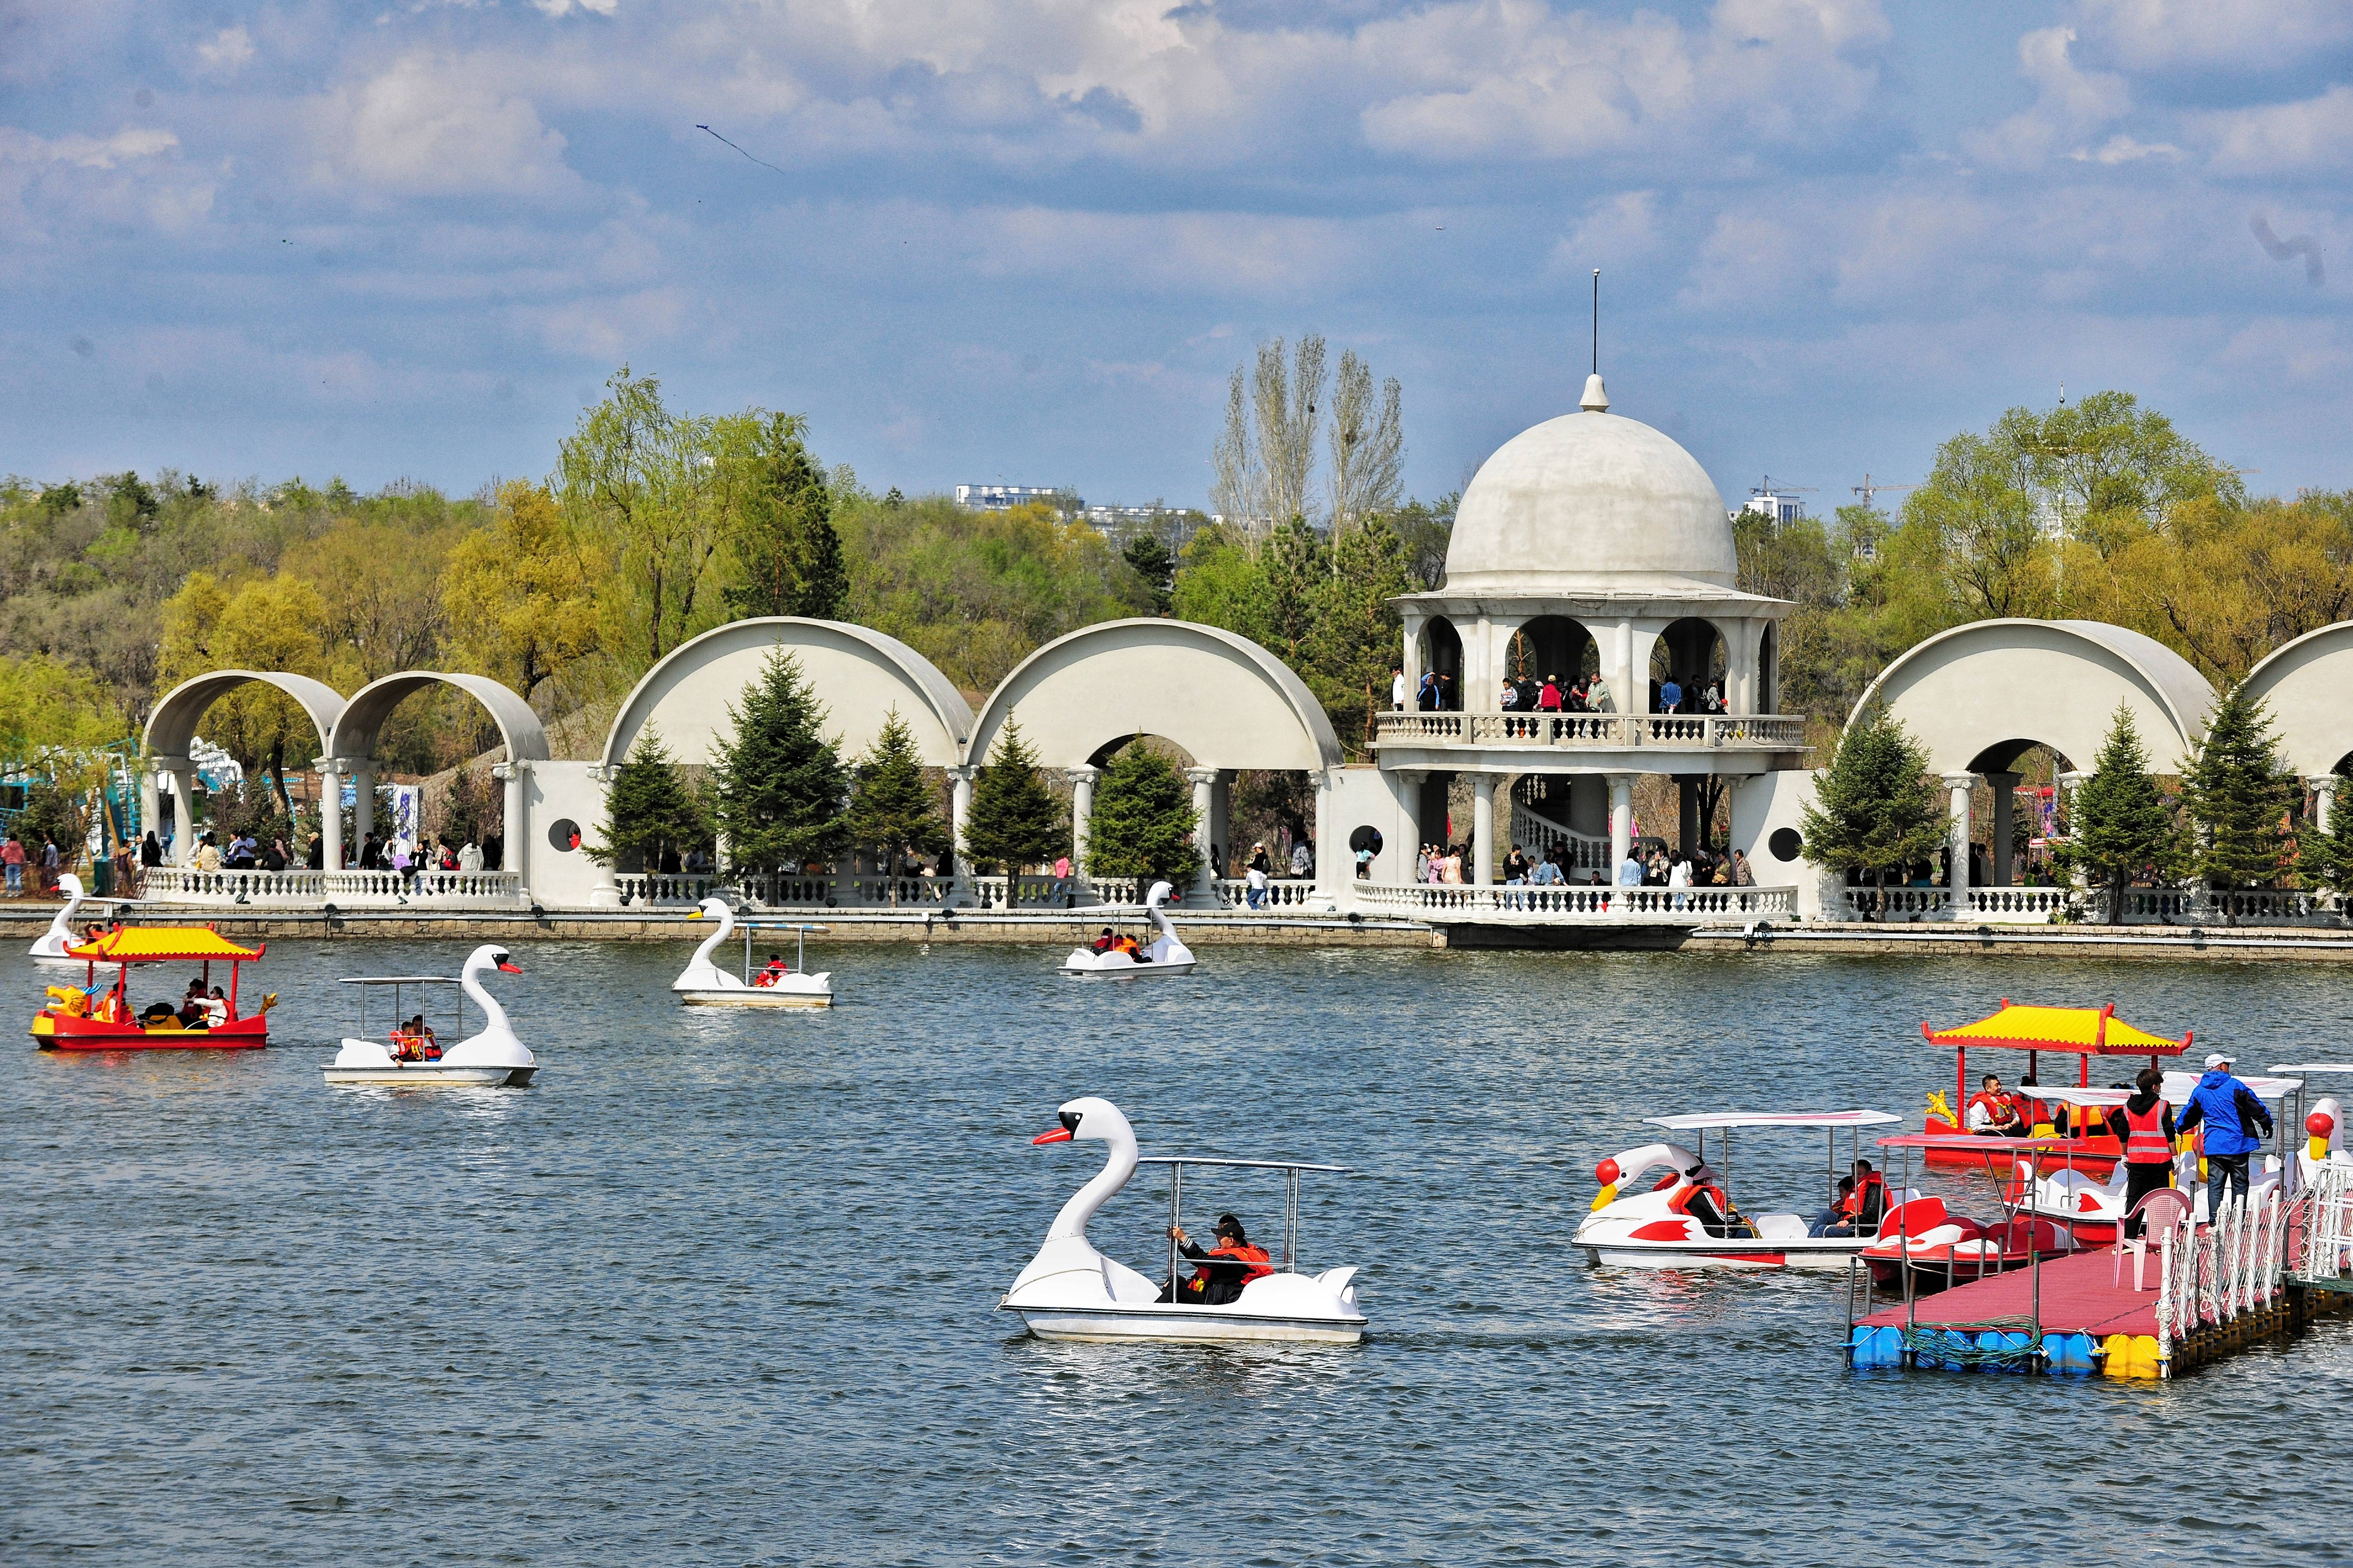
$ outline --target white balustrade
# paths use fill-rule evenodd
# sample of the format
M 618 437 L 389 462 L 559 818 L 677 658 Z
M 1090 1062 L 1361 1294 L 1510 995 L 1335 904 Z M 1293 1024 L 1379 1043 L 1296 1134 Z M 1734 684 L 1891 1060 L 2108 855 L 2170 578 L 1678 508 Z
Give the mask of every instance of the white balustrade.
M 1398 745 L 1621 749 L 1648 746 L 1681 750 L 1731 748 L 1788 751 L 1803 747 L 1804 719 L 1789 715 L 1726 715 L 1392 711 L 1376 715 L 1376 739 L 1380 742 Z
M 1653 887 L 1417 884 L 1386 884 L 1358 881 L 1352 893 L 1359 910 L 1443 923 L 1640 923 L 1688 925 L 1795 917 L 1796 889 L 1784 887 L 1665 889 Z
M 200 870 L 191 867 L 157 867 L 145 870 L 142 897 L 153 902 L 280 908 L 430 906 L 447 908 L 512 908 L 526 902 L 520 874 L 501 871 L 383 870 L 364 869 Z

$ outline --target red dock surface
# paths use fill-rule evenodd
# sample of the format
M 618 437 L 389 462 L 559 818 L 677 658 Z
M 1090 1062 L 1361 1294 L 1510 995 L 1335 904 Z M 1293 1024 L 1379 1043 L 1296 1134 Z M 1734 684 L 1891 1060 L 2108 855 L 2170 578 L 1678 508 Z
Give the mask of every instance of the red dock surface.
M 2146 1262 L 2143 1279 L 2148 1289 L 2134 1292 L 2131 1258 L 2125 1258 L 2120 1283 L 2110 1283 L 2116 1261 L 2112 1250 L 2071 1253 L 2044 1262 L 2041 1268 L 2039 1321 L 2043 1334 L 2085 1333 L 2097 1341 L 2114 1334 L 2155 1335 L 2158 1260 L 2153 1254 Z M 2031 1269 L 2023 1269 L 1956 1286 L 1916 1300 L 1912 1319 L 1921 1327 L 1987 1323 L 2000 1320 L 2023 1320 L 2035 1312 L 2035 1286 Z M 1858 1326 L 1903 1328 L 1907 1318 L 1900 1302 L 1857 1321 Z

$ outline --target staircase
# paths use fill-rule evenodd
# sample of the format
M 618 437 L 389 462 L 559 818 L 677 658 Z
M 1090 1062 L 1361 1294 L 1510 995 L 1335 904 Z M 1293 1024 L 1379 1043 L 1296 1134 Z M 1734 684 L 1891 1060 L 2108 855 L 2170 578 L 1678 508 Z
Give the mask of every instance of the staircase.
M 1568 811 L 1567 781 L 1532 773 L 1514 780 L 1511 792 L 1510 841 L 1536 855 L 1546 856 L 1556 847 L 1563 849 L 1566 865 L 1573 879 L 1582 873 L 1599 872 L 1606 879 L 1610 868 L 1609 839 L 1577 833 L 1560 820 Z

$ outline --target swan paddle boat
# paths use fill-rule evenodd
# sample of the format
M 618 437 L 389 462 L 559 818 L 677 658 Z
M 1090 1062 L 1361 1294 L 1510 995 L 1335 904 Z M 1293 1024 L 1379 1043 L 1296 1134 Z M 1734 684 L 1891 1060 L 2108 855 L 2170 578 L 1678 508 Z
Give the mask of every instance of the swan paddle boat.
M 2346 1135 L 2346 1111 L 2337 1096 L 2325 1095 L 2314 1101 L 2310 1111 L 2300 1121 L 2307 1140 L 2297 1157 L 2298 1188 L 2310 1185 L 2323 1164 L 2353 1165 L 2353 1145 L 2348 1145 Z M 2353 1075 L 2353 1063 L 2315 1062 L 2274 1065 L 2267 1070 L 2274 1076 L 2294 1076 L 2299 1079 Z M 2302 1110 L 2301 1096 L 2297 1097 L 2297 1110 Z
M 81 966 L 86 963 L 69 951 L 89 939 L 76 934 L 72 927 L 76 917 L 89 899 L 77 873 L 65 872 L 58 875 L 58 889 L 68 895 L 68 901 L 53 919 L 48 930 L 29 947 L 29 956 L 38 964 Z
M 674 981 L 672 989 L 686 1005 L 781 1008 L 830 1007 L 833 998 L 829 972 L 807 973 L 805 966 L 805 935 L 828 931 L 825 926 L 789 923 L 760 926 L 745 921 L 744 974 L 740 977 L 717 966 L 713 954 L 736 929 L 734 911 L 723 899 L 709 898 L 702 900 L 691 918 L 717 920 L 719 928 L 700 944 L 685 971 Z M 791 931 L 797 938 L 797 959 L 789 971 L 773 965 L 755 973 L 752 966 L 752 934 L 754 930 Z
M 459 978 L 417 976 L 346 978 L 340 983 L 358 988 L 358 1037 L 345 1037 L 335 1060 L 321 1069 L 329 1085 L 523 1087 L 531 1083 L 538 1068 L 534 1056 L 517 1037 L 501 1005 L 482 988 L 479 977 L 491 971 L 520 974 L 506 951 L 487 943 L 470 953 Z M 429 1026 L 410 1029 L 403 1018 L 424 1016 L 423 998 L 432 987 L 451 987 L 476 1005 L 483 1016 L 483 1029 L 444 1050 Z M 384 1043 L 365 1037 L 369 997 L 381 997 L 390 991 L 390 1026 Z M 451 998 L 448 1016 L 459 1033 L 463 1027 L 462 1001 Z M 417 987 L 417 1014 L 406 1016 L 404 989 Z
M 1216 1343 L 1250 1341 L 1356 1343 L 1368 1324 L 1356 1298 L 1354 1266 L 1308 1275 L 1296 1269 L 1299 1178 L 1303 1173 L 1338 1173 L 1346 1168 L 1292 1162 L 1139 1156 L 1136 1136 L 1124 1114 L 1107 1100 L 1091 1097 L 1070 1100 L 1058 1110 L 1059 1126 L 1032 1139 L 1033 1145 L 1098 1142 L 1109 1147 L 1107 1165 L 1061 1207 L 1041 1248 L 997 1304 L 1020 1315 L 1032 1334 L 1044 1340 L 1107 1342 Z M 1169 1231 L 1179 1232 L 1184 1171 L 1190 1166 L 1283 1171 L 1288 1178 L 1282 1253 L 1241 1265 L 1248 1272 L 1237 1297 L 1219 1306 L 1170 1300 L 1160 1285 L 1095 1249 L 1087 1237 L 1087 1226 L 1103 1205 L 1124 1188 L 1140 1164 L 1166 1165 L 1171 1171 Z M 1172 1234 L 1168 1257 L 1170 1279 L 1177 1279 L 1178 1243 Z
M 256 1049 L 267 1046 L 266 1016 L 278 998 L 268 993 L 252 1014 L 240 1013 L 239 988 L 242 963 L 262 958 L 266 943 L 248 950 L 228 941 L 208 927 L 157 927 L 118 928 L 67 948 L 69 957 L 87 969 L 83 986 L 48 986 L 45 1005 L 33 1019 L 29 1031 L 43 1050 Z M 138 1009 L 130 999 L 129 980 L 134 967 L 149 964 L 197 963 L 204 988 L 209 994 L 214 962 L 227 962 L 231 973 L 224 998 L 210 1005 L 210 1016 L 190 1024 L 181 1023 L 177 1001 L 158 1000 Z M 116 969 L 111 984 L 101 984 L 100 965 Z
M 1717 1131 L 1727 1172 L 1733 1130 L 1819 1131 L 1827 1134 L 1830 1163 L 1826 1205 L 1837 1197 L 1837 1133 L 1849 1131 L 1851 1161 L 1862 1129 L 1901 1124 L 1902 1117 L 1871 1109 L 1821 1112 L 1728 1112 L 1687 1114 L 1647 1119 L 1646 1124 L 1695 1136 L 1698 1151 L 1678 1142 L 1656 1142 L 1630 1149 L 1596 1166 L 1600 1191 L 1572 1239 L 1599 1266 L 1707 1269 L 1841 1267 L 1874 1238 L 1868 1235 L 1810 1237 L 1808 1218 L 1798 1213 L 1740 1214 L 1726 1196 L 1728 1176 L 1705 1163 L 1706 1133 Z M 1662 1167 L 1668 1174 L 1645 1191 L 1629 1191 L 1640 1178 Z M 1918 1196 L 1906 1188 L 1899 1202 Z
M 1181 942 L 1163 906 L 1174 892 L 1170 883 L 1162 879 L 1152 886 L 1144 909 L 1160 932 L 1148 945 L 1138 945 L 1134 952 L 1117 948 L 1103 952 L 1086 947 L 1072 951 L 1061 968 L 1067 977 L 1088 979 L 1129 979 L 1192 973 L 1197 963 L 1195 953 Z
M 2003 997 L 2000 1011 L 1974 1023 L 1939 1030 L 1924 1022 L 1920 1031 L 1928 1043 L 1952 1048 L 1956 1054 L 1955 1099 L 1948 1103 L 1942 1089 L 1930 1093 L 1923 1133 L 1966 1136 L 1968 1109 L 1979 1091 L 1970 1083 L 1967 1059 L 1971 1049 L 2022 1050 L 2028 1053 L 2027 1079 L 2039 1079 L 2041 1054 L 2073 1055 L 2078 1059 L 2077 1087 L 2090 1087 L 2089 1061 L 2094 1058 L 2139 1058 L 2154 1068 L 2164 1058 L 2178 1058 L 2193 1043 L 2192 1032 L 2177 1040 L 2147 1032 L 2116 1017 L 2114 1003 L 2097 1008 L 2019 1005 Z M 2063 1128 L 2051 1127 L 2063 1139 L 2037 1160 L 2044 1171 L 2070 1165 L 2105 1176 L 2122 1159 L 2122 1147 L 2105 1126 L 2097 1124 L 2073 1137 Z M 1968 1168 L 1978 1163 L 1964 1145 L 1947 1145 L 1925 1151 L 1925 1163 L 1936 1168 Z M 2036 1100 L 2053 1100 L 2049 1086 L 2031 1087 L 2021 1081 L 2005 1097 L 2022 1107 Z M 2026 1129 L 2042 1138 L 2039 1118 Z

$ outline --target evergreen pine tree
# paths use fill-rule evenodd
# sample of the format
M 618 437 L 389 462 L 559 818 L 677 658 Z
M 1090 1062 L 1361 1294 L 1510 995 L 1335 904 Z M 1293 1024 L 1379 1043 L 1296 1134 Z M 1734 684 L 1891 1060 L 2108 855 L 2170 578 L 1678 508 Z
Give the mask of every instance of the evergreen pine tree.
M 1017 724 L 1007 722 L 989 762 L 976 776 L 965 827 L 966 852 L 976 869 L 999 868 L 1011 875 L 1022 865 L 1042 863 L 1068 851 L 1071 836 L 1066 809 L 1039 776 L 1036 757 L 1021 737 Z
M 1181 889 L 1188 883 L 1201 854 L 1193 838 L 1199 825 L 1187 784 L 1167 762 L 1140 743 L 1131 742 L 1113 756 L 1098 787 L 1091 823 L 1086 873 L 1098 877 L 1134 876 L 1145 887 L 1154 879 L 1167 879 Z
M 886 874 L 891 876 L 892 903 L 897 903 L 896 870 L 904 858 L 913 854 L 937 854 L 949 846 L 949 830 L 940 813 L 936 792 L 925 776 L 912 734 L 893 706 L 868 752 L 856 763 L 847 830 L 853 842 L 879 849 Z
M 779 647 L 771 653 L 759 680 L 745 689 L 742 708 L 729 707 L 733 736 L 721 747 L 712 773 L 717 825 L 726 837 L 731 870 L 766 872 L 830 857 L 847 842 L 843 811 L 849 780 L 836 744 L 819 732 L 826 710 L 814 700 L 793 657 Z
M 2288 818 L 2302 798 L 2298 782 L 2282 767 L 2271 731 L 2269 716 L 2261 703 L 2240 684 L 2232 687 L 2216 705 L 2204 739 L 2183 778 L 2183 802 L 2199 832 L 2191 857 L 2194 871 L 2208 886 L 2221 890 L 2274 885 L 2285 872 L 2292 839 Z
M 667 751 L 650 725 L 643 731 L 607 787 L 608 839 L 605 845 L 583 847 L 586 854 L 601 863 L 613 864 L 631 856 L 641 857 L 644 870 L 658 871 L 665 853 L 681 853 L 707 839 L 709 829 L 702 800 Z
M 1153 532 L 1139 532 L 1126 542 L 1122 551 L 1122 559 L 1145 583 L 1151 595 L 1154 614 L 1166 616 L 1170 613 L 1176 559 L 1166 542 Z
M 1272 529 L 1258 553 L 1264 582 L 1264 642 L 1295 671 L 1303 667 L 1316 618 L 1317 599 L 1331 574 L 1331 554 L 1319 534 L 1303 517 L 1294 516 Z
M 2353 900 L 2353 792 L 2340 784 L 2336 792 L 2325 830 L 2310 819 L 2298 845 L 2298 866 L 2307 886 L 2319 883 L 2336 891 L 2342 898 Z
M 832 503 L 824 471 L 804 445 L 806 423 L 798 415 L 771 414 L 750 459 L 752 483 L 730 538 L 739 578 L 723 591 L 726 604 L 736 616 L 786 616 L 835 618 L 847 596 L 848 584 L 839 536 L 830 520 Z
M 1815 801 L 1805 808 L 1800 823 L 1806 858 L 1831 871 L 1871 876 L 1881 886 L 1908 865 L 1933 860 L 1945 838 L 1946 826 L 1940 791 L 1926 775 L 1925 755 L 1899 721 L 1875 703 L 1845 729 L 1830 767 L 1818 778 Z
M 2091 881 L 2108 889 L 2108 923 L 2121 921 L 2125 890 L 2135 874 L 2147 868 L 2163 879 L 2178 875 L 2182 858 L 2181 832 L 2149 773 L 2147 758 L 2128 706 L 2120 703 L 2093 773 L 2073 795 L 2070 837 L 2055 847 L 2054 859 L 2063 869 L 2083 871 Z

